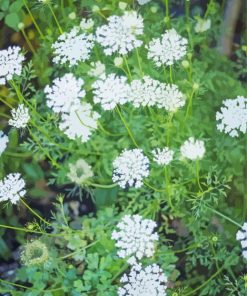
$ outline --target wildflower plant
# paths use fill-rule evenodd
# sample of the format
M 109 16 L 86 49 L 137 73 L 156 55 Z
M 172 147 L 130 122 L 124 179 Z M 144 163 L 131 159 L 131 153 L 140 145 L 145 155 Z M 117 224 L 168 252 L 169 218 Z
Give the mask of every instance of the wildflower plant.
M 247 98 L 243 72 L 236 63 L 222 56 L 215 45 L 220 38 L 220 30 L 224 1 L 207 0 L 205 11 L 196 16 L 193 1 L 182 1 L 184 13 L 178 16 L 173 12 L 179 1 L 157 1 L 147 0 L 125 1 L 17 1 L 7 0 L 0 4 L 0 16 L 6 24 L 17 18 L 19 23 L 11 26 L 20 38 L 9 39 L 0 51 L 0 99 L 1 103 L 0 160 L 0 186 L 1 222 L 0 255 L 4 260 L 12 256 L 8 248 L 19 247 L 19 261 L 11 279 L 5 273 L 0 280 L 0 293 L 29 296 L 44 295 L 147 296 L 227 295 L 228 291 L 246 291 L 245 281 L 242 277 L 245 271 L 247 246 L 246 227 L 246 158 Z M 21 40 L 22 47 L 12 44 L 12 40 Z

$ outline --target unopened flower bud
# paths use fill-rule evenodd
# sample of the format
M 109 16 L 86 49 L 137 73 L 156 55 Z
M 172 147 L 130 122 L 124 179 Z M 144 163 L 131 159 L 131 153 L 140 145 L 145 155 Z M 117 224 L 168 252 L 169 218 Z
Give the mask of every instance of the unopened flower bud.
M 199 84 L 198 83 L 194 83 L 193 86 L 193 90 L 195 90 L 195 91 L 199 89 Z
M 95 13 L 100 11 L 100 10 L 99 6 L 95 5 L 92 7 L 92 12 L 94 12 Z
M 117 68 L 118 67 L 122 66 L 123 62 L 123 61 L 122 57 L 116 57 L 114 60 L 114 64 Z
M 121 10 L 125 10 L 126 9 L 128 4 L 124 2 L 119 2 L 119 7 Z
M 18 24 L 18 29 L 22 30 L 22 28 L 23 30 L 25 26 L 24 23 L 22 23 L 22 22 Z
M 157 6 L 151 6 L 150 11 L 155 14 L 156 12 L 157 14 L 158 8 Z
M 76 17 L 76 13 L 74 12 L 72 12 L 68 15 L 69 19 L 74 20 Z
M 185 60 L 182 61 L 182 65 L 185 69 L 189 68 L 190 64 L 189 61 Z

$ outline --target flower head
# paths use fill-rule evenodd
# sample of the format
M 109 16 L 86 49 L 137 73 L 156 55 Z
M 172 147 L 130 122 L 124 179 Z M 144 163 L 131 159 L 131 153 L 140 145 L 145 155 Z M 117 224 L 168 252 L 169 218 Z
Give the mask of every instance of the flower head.
M 136 295 L 145 296 L 166 296 L 166 288 L 167 278 L 164 274 L 162 269 L 156 264 L 149 265 L 143 269 L 142 265 L 138 264 L 139 265 L 134 265 L 131 269 L 129 274 L 125 274 L 121 277 L 120 282 L 124 285 L 118 289 L 118 296 L 138 296 Z
M 89 76 L 95 77 L 100 78 L 98 77 L 105 78 L 105 70 L 106 68 L 104 64 L 99 61 L 94 62 L 90 63 L 91 68 L 89 72 L 88 73 Z
M 183 145 L 181 146 L 180 151 L 183 157 L 192 160 L 198 160 L 202 159 L 204 155 L 206 150 L 205 147 L 204 142 L 200 140 L 195 140 L 195 138 L 191 137 L 189 139 L 185 141 Z
M 93 92 L 94 98 L 93 96 L 94 103 L 100 103 L 103 109 L 106 110 L 110 110 L 114 109 L 117 105 L 118 104 L 122 105 L 129 101 L 129 97 L 130 89 L 128 84 L 127 83 L 127 78 L 123 76 L 116 76 L 115 74 L 111 74 L 106 77 L 102 76 L 98 80 L 94 82 L 92 86 L 93 88 Z
M 221 107 L 220 112 L 216 112 L 216 120 L 218 121 L 217 128 L 219 130 L 233 137 L 239 136 L 239 132 L 246 133 L 247 129 L 247 98 L 246 98 L 242 96 L 239 96 L 235 99 L 228 99 L 223 101 L 223 107 Z
M 137 0 L 138 4 L 140 5 L 144 5 L 151 1 L 152 0 Z
M 179 91 L 177 86 L 172 84 L 171 85 L 163 83 L 157 80 L 155 80 L 148 76 L 144 76 L 142 80 L 133 80 L 131 83 L 131 90 L 129 96 L 129 100 L 133 103 L 135 107 L 144 106 L 142 107 L 149 106 L 156 106 L 159 108 L 165 108 L 169 112 L 175 112 L 179 108 L 185 106 L 185 96 Z
M 92 29 L 94 25 L 94 21 L 91 19 L 82 19 L 80 23 L 80 27 L 81 29 L 86 31 Z
M 8 49 L 2 50 L 0 50 L 0 85 L 5 85 L 7 81 L 12 80 L 14 75 L 21 75 L 22 67 L 22 62 L 23 62 L 25 58 L 24 57 L 21 53 L 21 48 L 17 46 L 12 46 L 14 47 L 8 47 Z
M 158 241 L 158 233 L 153 231 L 157 226 L 156 222 L 148 219 L 144 219 L 139 215 L 135 215 L 131 216 L 126 214 L 122 219 L 117 225 L 117 230 L 112 231 L 112 239 L 116 241 L 116 246 L 119 250 L 117 255 L 121 258 L 125 258 L 131 256 L 140 260 L 144 257 L 152 257 L 154 253 L 155 241 Z
M 10 174 L 6 176 L 3 180 L 0 180 L 0 202 L 9 200 L 12 204 L 16 204 L 16 202 L 26 194 L 25 186 L 25 182 L 24 181 L 19 173 L 13 173 L 15 174 Z
M 21 254 L 21 261 L 22 261 L 24 265 L 29 266 L 33 265 L 37 265 L 45 263 L 48 259 L 49 258 L 49 254 L 47 246 L 42 242 L 38 240 L 33 240 L 35 241 L 29 242 L 23 247 L 23 250 Z
M 92 110 L 92 106 L 88 103 L 81 103 L 81 105 L 74 107 L 72 107 L 69 114 L 64 113 L 61 117 L 61 121 L 59 125 L 59 127 L 68 137 L 69 138 L 74 140 L 78 138 L 83 142 L 84 142 L 88 141 L 93 131 L 97 129 L 97 121 L 100 117 L 100 115 L 96 112 Z
M 85 61 L 90 58 L 91 50 L 94 45 L 94 38 L 92 34 L 80 33 L 80 28 L 75 27 L 68 33 L 64 33 L 60 35 L 58 39 L 52 46 L 54 50 L 55 57 L 53 59 L 54 62 L 58 64 L 59 63 L 63 64 L 67 63 L 71 66 L 77 65 L 81 61 Z
M 165 65 L 169 66 L 174 64 L 177 61 L 184 57 L 186 53 L 186 49 L 188 41 L 177 33 L 175 29 L 170 29 L 165 32 L 161 37 L 162 38 L 155 38 L 151 40 L 147 47 L 148 49 L 148 58 L 153 60 L 158 67 Z
M 27 125 L 30 119 L 29 110 L 22 104 L 20 104 L 17 109 L 12 109 L 11 111 L 12 117 L 13 118 L 9 120 L 9 125 L 13 126 L 19 129 L 20 128 L 25 128 Z
M 69 168 L 70 170 L 67 176 L 71 181 L 79 185 L 83 185 L 89 178 L 93 177 L 93 174 L 91 166 L 83 159 L 78 159 L 75 164 L 69 164 Z
M 52 86 L 46 86 L 44 90 L 47 100 L 47 105 L 56 113 L 69 113 L 72 106 L 79 106 L 81 98 L 83 98 L 86 94 L 82 87 L 84 83 L 83 79 L 76 79 L 73 74 L 69 73 L 63 76 L 63 77 L 54 79 Z
M 247 222 L 245 222 L 240 230 L 237 232 L 236 237 L 237 240 L 240 241 L 242 248 L 243 249 L 242 254 L 245 259 L 247 259 Z
M 143 153 L 142 149 L 135 149 L 131 150 L 125 150 L 114 160 L 113 165 L 114 170 L 112 180 L 118 183 L 120 187 L 125 188 L 129 186 L 133 186 L 136 188 L 140 188 L 143 184 L 143 179 L 149 175 L 149 161 L 147 157 Z
M 9 141 L 7 134 L 6 136 L 1 130 L 0 133 L 0 157 L 1 155 L 5 150 Z
M 206 31 L 210 29 L 211 25 L 211 20 L 209 19 L 198 19 L 196 24 L 195 27 L 195 32 L 197 33 L 201 33 Z
M 154 157 L 154 161 L 159 165 L 167 165 L 173 160 L 174 152 L 175 151 L 173 151 L 167 147 L 165 147 L 161 149 L 159 148 L 155 148 L 157 149 L 152 150 L 152 153 Z
M 143 21 L 142 17 L 138 15 L 135 11 L 126 11 L 123 16 L 110 16 L 108 19 L 108 24 L 102 26 L 97 29 L 96 34 L 96 39 L 99 44 L 104 48 L 104 53 L 107 55 L 112 55 L 113 53 L 117 53 L 122 55 L 126 54 L 133 49 L 142 45 L 142 41 L 137 39 L 137 36 L 143 34 Z

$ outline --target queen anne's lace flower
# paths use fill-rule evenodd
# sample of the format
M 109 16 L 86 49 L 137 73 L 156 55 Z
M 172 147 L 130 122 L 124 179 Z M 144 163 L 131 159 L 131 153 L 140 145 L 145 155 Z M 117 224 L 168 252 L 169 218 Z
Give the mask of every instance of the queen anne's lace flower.
M 52 86 L 46 86 L 44 90 L 47 98 L 47 105 L 56 113 L 69 113 L 72 106 L 79 106 L 81 98 L 85 97 L 85 91 L 81 89 L 84 83 L 83 79 L 76 79 L 71 73 L 67 73 L 63 77 L 54 79 Z
M 70 170 L 67 175 L 68 178 L 73 182 L 79 185 L 83 185 L 89 178 L 93 177 L 93 172 L 91 166 L 83 159 L 78 159 L 75 164 L 69 164 L 69 168 Z
M 228 99 L 223 101 L 223 106 L 220 111 L 216 113 L 216 120 L 218 120 L 217 129 L 233 137 L 239 136 L 239 132 L 246 133 L 247 129 L 247 98 L 246 98 L 242 96 L 238 96 L 236 99 Z
M 5 85 L 7 81 L 12 80 L 14 75 L 21 75 L 22 67 L 22 62 L 23 62 L 25 58 L 24 57 L 21 53 L 21 48 L 17 46 L 12 46 L 14 47 L 8 47 L 8 49 L 2 50 L 0 50 L 0 85 Z
M 71 107 L 71 109 L 69 114 L 64 113 L 61 117 L 61 121 L 59 125 L 59 127 L 68 137 L 69 138 L 74 140 L 78 138 L 83 142 L 84 142 L 88 141 L 94 130 L 97 129 L 97 121 L 100 117 L 100 115 L 96 112 L 92 110 L 92 106 L 88 103 L 81 103 L 81 105 L 75 107 Z
M 140 5 L 144 5 L 151 1 L 152 0 L 137 0 L 138 4 Z
M 92 29 L 94 25 L 94 21 L 91 19 L 82 19 L 80 23 L 80 27 L 81 29 L 86 31 Z
M 0 182 L 0 202 L 9 200 L 12 204 L 16 204 L 16 202 L 26 194 L 25 186 L 25 182 L 24 181 L 19 173 L 13 173 L 15 174 L 10 174 L 6 176 L 3 181 L 2 179 Z
M 192 160 L 197 160 L 202 159 L 204 155 L 206 150 L 205 147 L 204 142 L 200 140 L 195 140 L 195 138 L 191 137 L 189 139 L 185 141 L 183 145 L 181 146 L 180 151 L 183 157 Z
M 9 125 L 13 126 L 19 129 L 20 128 L 24 128 L 26 127 L 28 122 L 30 119 L 29 112 L 28 108 L 27 108 L 22 104 L 20 104 L 17 109 L 12 109 L 11 111 L 12 117 L 13 118 L 9 120 Z
M 63 64 L 68 62 L 70 66 L 78 65 L 78 62 L 87 60 L 90 58 L 91 50 L 94 44 L 94 38 L 92 34 L 80 33 L 80 27 L 75 27 L 68 33 L 63 33 L 58 39 L 52 46 L 54 50 L 55 56 L 53 59 L 54 62 Z
M 107 55 L 112 55 L 113 53 L 117 53 L 122 55 L 126 54 L 133 49 L 142 45 L 142 41 L 135 38 L 139 35 L 143 34 L 143 21 L 142 17 L 137 15 L 136 11 L 126 11 L 123 16 L 110 16 L 108 19 L 108 24 L 102 26 L 97 29 L 96 34 L 96 39 L 99 44 L 104 48 L 104 53 Z
M 1 155 L 5 150 L 9 141 L 7 134 L 6 136 L 1 130 L 0 133 L 0 157 Z
M 124 285 L 118 289 L 118 296 L 166 296 L 166 288 L 167 278 L 164 274 L 162 269 L 156 264 L 149 265 L 143 269 L 142 265 L 138 264 L 139 265 L 134 265 L 131 269 L 129 274 L 125 274 L 121 277 L 120 282 Z
M 126 214 L 122 219 L 117 225 L 117 230 L 112 231 L 112 239 L 116 241 L 116 246 L 119 250 L 117 254 L 121 258 L 125 258 L 131 256 L 140 260 L 144 257 L 152 257 L 154 253 L 155 241 L 158 241 L 158 233 L 153 231 L 157 226 L 156 222 L 148 219 L 144 219 L 139 215 L 135 215 L 131 216 Z
M 177 61 L 184 57 L 186 53 L 186 49 L 188 41 L 177 33 L 175 29 L 170 29 L 165 32 L 161 37 L 162 38 L 155 38 L 151 40 L 147 47 L 148 49 L 148 58 L 153 60 L 158 67 L 162 66 L 163 65 L 168 65 L 166 66 L 172 65 Z
M 167 147 L 161 149 L 159 148 L 157 148 L 153 150 L 152 149 L 152 153 L 154 157 L 154 161 L 159 165 L 167 165 L 173 160 L 174 152 L 175 151 L 173 151 Z
M 94 98 L 93 96 L 94 103 L 100 103 L 103 109 L 107 110 L 111 110 L 115 108 L 118 104 L 122 105 L 128 102 L 129 98 L 130 88 L 127 82 L 127 78 L 123 76 L 116 76 L 115 74 L 111 74 L 106 77 L 102 76 L 101 78 L 94 82 L 92 86 L 93 90 L 93 92 Z
M 135 149 L 131 150 L 125 150 L 114 160 L 113 165 L 114 170 L 112 180 L 118 183 L 120 187 L 125 188 L 129 186 L 133 186 L 136 188 L 140 188 L 143 184 L 143 179 L 149 175 L 149 161 L 147 157 L 143 153 L 142 149 Z
M 247 222 L 245 222 L 240 230 L 237 232 L 236 237 L 237 240 L 240 241 L 242 248 L 243 249 L 242 254 L 245 259 L 247 259 Z
M 135 107 L 144 106 L 142 107 L 148 106 L 152 106 L 156 105 L 159 108 L 165 108 L 167 111 L 172 112 L 176 111 L 179 108 L 185 106 L 185 96 L 179 91 L 177 86 L 173 84 L 169 85 L 153 79 L 148 76 L 144 76 L 142 80 L 133 80 L 131 83 L 131 91 L 128 99 L 132 102 Z

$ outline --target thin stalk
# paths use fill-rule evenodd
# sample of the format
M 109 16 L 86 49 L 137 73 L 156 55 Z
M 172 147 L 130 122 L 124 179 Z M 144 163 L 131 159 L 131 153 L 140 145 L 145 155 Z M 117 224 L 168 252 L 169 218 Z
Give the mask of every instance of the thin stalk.
M 32 13 L 27 4 L 26 0 L 23 0 L 25 7 L 27 10 L 36 29 L 43 40 L 45 38 L 42 32 L 35 19 Z
M 0 278 L 0 282 L 6 284 L 20 288 L 28 290 L 36 290 L 30 287 L 25 286 L 20 284 L 13 283 L 9 281 L 1 279 Z
M 170 83 L 172 84 L 173 82 L 173 69 L 171 64 L 169 67 Z
M 78 253 L 79 253 L 84 250 L 91 247 L 92 246 L 98 243 L 100 241 L 98 240 L 95 241 L 82 248 L 80 248 L 80 250 L 75 251 L 61 257 L 58 258 L 63 259 L 65 259 L 77 254 Z
M 157 192 L 166 192 L 167 189 L 159 189 L 151 185 L 147 182 L 144 181 L 144 184 L 151 189 Z
M 108 135 L 114 137 L 118 137 L 124 135 L 119 133 L 117 134 L 113 133 L 105 129 L 102 124 L 98 121 L 98 125 L 103 132 Z
M 117 114 L 118 112 L 119 116 L 125 127 L 128 132 L 129 135 L 134 145 L 138 148 L 139 148 L 137 143 L 136 142 L 136 141 L 129 127 L 128 126 L 128 125 L 121 112 L 118 106 L 116 106 Z
M 166 145 L 169 146 L 170 142 L 170 136 L 172 125 L 172 123 L 173 113 L 169 113 L 169 115 L 167 123 L 167 127 L 166 140 Z
M 193 100 L 193 96 L 195 92 L 195 90 L 193 89 L 189 98 L 189 102 L 187 106 L 185 118 L 185 121 L 188 119 L 190 111 L 192 114 L 192 106 Z
M 233 224 L 239 227 L 240 228 L 242 228 L 242 225 L 239 223 L 235 221 L 229 217 L 224 214 L 223 214 L 220 212 L 206 205 L 207 210 L 208 209 L 219 216 L 225 219 L 226 220 L 227 220 Z
M 12 157 L 21 158 L 27 158 L 32 157 L 32 154 L 28 153 L 24 154 L 26 153 L 18 153 L 6 151 L 4 151 L 4 155 Z
M 61 27 L 55 14 L 50 3 L 48 2 L 47 4 L 51 12 L 56 23 L 59 30 L 60 34 L 63 34 L 63 31 Z
M 37 217 L 43 222 L 49 226 L 51 226 L 51 224 L 44 219 L 36 212 L 21 198 L 20 199 L 23 204 L 31 213 Z
M 170 22 L 169 7 L 169 0 L 165 0 L 165 4 L 164 2 L 165 6 L 165 23 L 166 23 L 168 28 L 170 28 Z
M 183 249 L 177 250 L 173 250 L 175 254 L 177 254 L 185 252 L 189 250 L 192 250 L 198 248 L 198 244 L 194 244 L 192 245 L 187 247 Z
M 116 281 L 114 280 L 117 279 L 119 275 L 120 275 L 128 268 L 128 264 L 126 262 L 122 267 L 121 269 L 120 267 L 120 269 L 113 278 L 111 282 L 112 282 Z
M 203 190 L 200 183 L 200 163 L 198 159 L 196 162 L 196 177 L 198 186 L 201 192 L 203 192 Z
M 14 230 L 19 231 L 30 233 L 39 234 L 46 235 L 52 237 L 62 237 L 65 235 L 63 234 L 56 234 L 48 233 L 40 231 L 31 230 L 24 228 L 17 227 L 6 225 L 4 225 L 0 224 L 0 228 L 10 229 Z
M 0 101 L 6 105 L 8 107 L 12 109 L 14 107 L 2 98 L 0 96 Z
M 136 48 L 136 53 L 139 67 L 141 75 L 142 78 L 144 75 L 141 63 L 139 52 L 138 48 Z
M 117 184 L 104 184 L 106 185 L 102 184 L 90 183 L 92 182 L 88 183 L 89 186 L 92 186 L 98 188 L 113 188 L 117 186 Z
M 0 112 L 0 116 L 4 117 L 5 118 L 9 119 L 12 118 L 8 115 L 4 113 Z
M 174 208 L 171 200 L 170 184 L 170 178 L 168 168 L 169 167 L 165 166 L 165 178 L 166 186 L 166 190 L 168 201 L 169 206 L 173 209 Z
M 131 71 L 130 70 L 127 59 L 125 55 L 123 55 L 123 59 L 127 69 L 128 75 L 129 80 L 131 81 L 132 79 Z
M 25 32 L 24 29 L 21 29 L 22 35 L 23 33 L 24 38 L 28 45 L 30 49 L 34 56 L 36 54 L 35 50 L 33 46 L 28 38 L 28 37 Z
M 220 269 L 219 266 L 218 261 L 216 257 L 216 253 L 213 243 L 211 243 L 211 247 L 213 255 L 215 258 L 216 269 L 219 270 Z
M 192 291 L 188 293 L 187 293 L 183 296 L 187 296 L 192 295 L 199 290 L 205 286 L 220 273 L 221 273 L 221 272 L 224 268 L 224 266 L 223 266 L 218 270 L 207 280 L 201 285 L 196 288 Z

